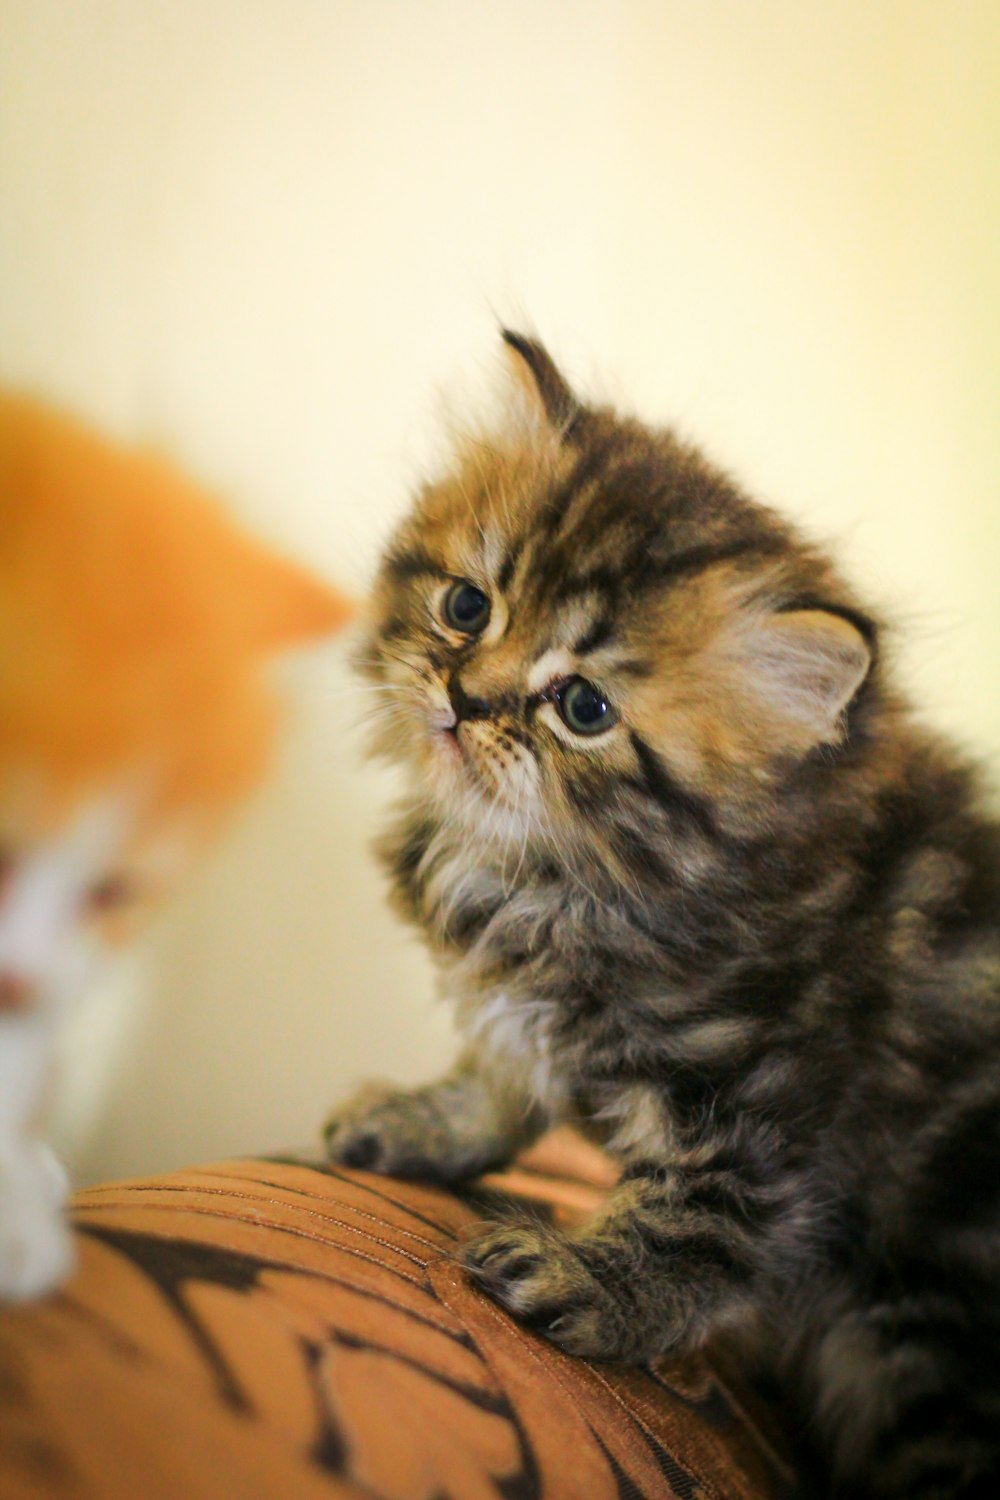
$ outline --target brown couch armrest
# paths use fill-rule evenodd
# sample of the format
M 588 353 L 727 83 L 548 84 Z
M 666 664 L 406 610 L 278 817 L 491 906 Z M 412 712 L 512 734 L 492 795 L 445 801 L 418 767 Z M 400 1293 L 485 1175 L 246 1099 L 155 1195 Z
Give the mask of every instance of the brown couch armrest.
M 309 1500 L 354 1495 L 374 1500 L 515 1500 L 614 1500 L 626 1496 L 769 1500 L 791 1493 L 789 1472 L 733 1390 L 707 1359 L 647 1371 L 574 1360 L 523 1329 L 471 1287 L 452 1255 L 455 1245 L 483 1213 L 482 1202 L 423 1185 L 289 1162 L 250 1159 L 86 1190 L 74 1202 L 80 1261 L 74 1282 L 45 1304 L 0 1310 L 0 1494 L 7 1500 Z M 482 1186 L 530 1198 L 538 1211 L 577 1214 L 600 1192 L 598 1159 L 560 1155 L 558 1146 Z

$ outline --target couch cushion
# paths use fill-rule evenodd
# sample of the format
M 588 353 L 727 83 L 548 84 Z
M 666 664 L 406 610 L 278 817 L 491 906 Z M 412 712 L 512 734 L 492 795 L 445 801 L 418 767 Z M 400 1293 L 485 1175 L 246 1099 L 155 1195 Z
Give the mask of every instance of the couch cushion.
M 520 1327 L 469 1284 L 452 1251 L 498 1193 L 532 1200 L 535 1211 L 572 1220 L 601 1195 L 593 1173 L 564 1143 L 460 1197 L 437 1188 L 292 1161 L 240 1160 L 86 1190 L 74 1202 L 80 1268 L 70 1286 L 44 1304 L 0 1310 L 0 1494 L 7 1500 L 240 1500 L 353 1496 L 382 1500 L 601 1500 L 635 1496 L 762 1500 L 791 1494 L 790 1474 L 753 1417 L 708 1357 L 641 1370 L 574 1360 Z

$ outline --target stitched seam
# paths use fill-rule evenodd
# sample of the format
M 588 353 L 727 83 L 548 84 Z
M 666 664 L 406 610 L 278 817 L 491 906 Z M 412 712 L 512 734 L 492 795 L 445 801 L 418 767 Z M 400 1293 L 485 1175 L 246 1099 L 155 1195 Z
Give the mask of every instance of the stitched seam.
M 378 1198 L 451 1240 L 460 1238 L 455 1230 L 438 1222 L 427 1214 L 376 1189 L 354 1176 L 335 1171 L 330 1167 L 325 1165 L 319 1168 L 302 1165 L 303 1169 L 348 1185 L 357 1190 Z M 259 1177 L 245 1177 L 234 1174 L 233 1181 L 247 1182 L 296 1193 L 308 1198 L 328 1202 L 327 1195 L 299 1186 L 294 1187 Z M 210 1173 L 204 1169 L 190 1168 L 185 1171 L 185 1176 L 226 1176 L 223 1172 Z M 365 1211 L 356 1209 L 359 1214 Z
M 357 1249 L 333 1243 L 328 1237 L 311 1233 L 305 1230 L 259 1218 L 235 1221 L 270 1229 L 295 1237 L 302 1238 L 323 1246 L 329 1250 L 355 1256 L 407 1281 L 424 1290 L 424 1281 L 388 1264 L 382 1259 Z M 188 1205 L 183 1211 L 232 1223 L 234 1217 L 209 1209 Z M 147 1203 L 141 1207 L 143 1212 L 159 1211 L 176 1214 L 177 1210 L 173 1205 Z M 85 1212 L 93 1213 L 105 1208 L 121 1211 L 122 1203 L 91 1204 L 85 1208 Z M 427 1264 L 403 1251 L 396 1252 L 424 1270 Z M 375 1236 L 366 1235 L 364 1231 L 355 1230 L 361 1236 L 375 1241 Z M 311 1275 L 310 1268 L 303 1268 Z
M 129 1194 L 170 1193 L 189 1193 L 193 1195 L 212 1195 L 288 1209 L 322 1221 L 338 1225 L 359 1234 L 364 1235 L 404 1255 L 409 1254 L 391 1242 L 371 1234 L 332 1214 L 327 1214 L 283 1199 L 218 1187 L 150 1183 L 128 1187 Z M 350 1212 L 413 1240 L 438 1254 L 442 1246 L 423 1236 L 394 1224 L 390 1221 L 350 1205 L 340 1204 Z M 100 1203 L 82 1204 L 82 1207 L 91 1209 L 104 1206 Z M 315 1201 L 327 1201 L 317 1194 Z M 278 1186 L 261 1182 L 261 1186 Z M 427 1262 L 416 1261 L 423 1266 Z

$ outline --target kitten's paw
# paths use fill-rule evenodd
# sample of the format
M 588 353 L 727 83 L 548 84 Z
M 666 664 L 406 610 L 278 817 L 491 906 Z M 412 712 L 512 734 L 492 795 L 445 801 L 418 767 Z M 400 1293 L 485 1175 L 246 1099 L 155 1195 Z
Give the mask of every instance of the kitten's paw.
M 329 1159 L 346 1166 L 382 1174 L 452 1183 L 476 1170 L 474 1162 L 470 1168 L 469 1153 L 435 1104 L 431 1090 L 406 1091 L 379 1084 L 368 1084 L 349 1102 L 334 1111 L 324 1126 L 323 1135 Z
M 61 1166 L 49 1148 L 31 1141 L 0 1152 L 0 1299 L 11 1301 L 29 1300 L 45 1295 L 66 1280 L 73 1269 L 72 1235 L 62 1215 L 67 1192 L 67 1179 Z
M 523 1322 L 572 1354 L 601 1360 L 624 1357 L 627 1345 L 621 1312 L 571 1240 L 541 1226 L 516 1225 L 496 1227 L 465 1248 L 464 1261 L 474 1281 L 490 1296 Z

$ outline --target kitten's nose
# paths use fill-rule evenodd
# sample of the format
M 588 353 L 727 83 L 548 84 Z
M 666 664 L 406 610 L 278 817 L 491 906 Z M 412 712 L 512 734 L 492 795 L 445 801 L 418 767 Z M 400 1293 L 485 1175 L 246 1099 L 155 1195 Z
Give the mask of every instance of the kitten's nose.
M 35 985 L 31 979 L 15 972 L 1 972 L 0 977 L 0 1013 L 18 1013 L 29 1010 L 35 998 Z
M 448 683 L 448 692 L 450 701 L 456 716 L 456 722 L 476 720 L 488 717 L 490 712 L 490 705 L 486 700 L 467 695 L 463 689 L 457 674 L 452 674 Z

